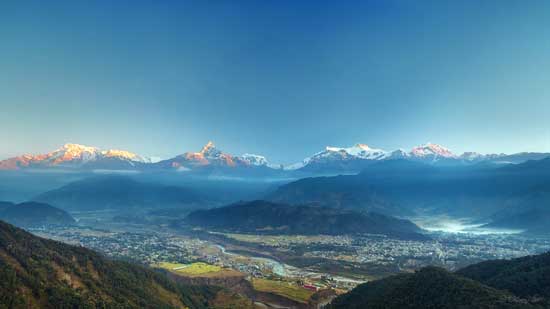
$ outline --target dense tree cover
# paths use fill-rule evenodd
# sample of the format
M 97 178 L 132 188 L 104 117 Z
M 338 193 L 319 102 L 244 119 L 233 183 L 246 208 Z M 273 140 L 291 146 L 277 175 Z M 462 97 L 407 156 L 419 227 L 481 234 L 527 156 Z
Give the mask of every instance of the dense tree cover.
M 331 308 L 550 308 L 550 252 L 543 254 L 508 260 L 496 260 L 483 262 L 466 267 L 454 273 L 433 267 L 427 267 L 413 274 L 402 274 L 371 282 L 360 285 L 350 292 L 335 299 Z
M 177 284 L 161 274 L 141 266 L 125 262 L 109 260 L 90 250 L 36 237 L 20 229 L 0 221 L 0 308 L 175 308 L 206 308 L 209 300 L 214 298 L 219 289 L 208 287 L 194 287 Z
M 537 306 L 530 304 L 525 300 L 519 298 L 509 293 L 492 288 L 475 281 L 449 272 L 443 269 L 434 267 L 428 267 L 411 274 L 401 274 L 360 285 L 348 293 L 337 297 L 332 303 L 330 308 L 442 308 L 537 308 Z
M 407 238 L 425 238 L 419 232 L 421 231 L 416 225 L 407 220 L 403 220 L 375 213 L 365 213 L 356 211 L 314 206 L 279 204 L 261 200 L 239 203 L 219 208 L 195 211 L 186 218 L 186 223 L 206 228 L 235 232 L 273 234 L 302 234 L 306 235 L 319 234 L 337 235 L 366 233 L 379 234 Z
M 495 288 L 509 291 L 521 297 L 529 299 L 542 301 L 545 299 L 550 308 L 550 276 L 550 253 L 547 253 L 539 255 L 529 256 L 511 260 L 499 260 L 483 262 L 469 266 L 456 272 L 461 275 L 483 283 L 487 285 Z

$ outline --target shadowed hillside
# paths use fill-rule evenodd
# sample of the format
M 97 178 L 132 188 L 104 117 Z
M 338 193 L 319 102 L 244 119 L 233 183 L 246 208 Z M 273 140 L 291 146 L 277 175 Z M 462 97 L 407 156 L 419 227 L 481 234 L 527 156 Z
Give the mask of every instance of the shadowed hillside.
M 129 263 L 109 260 L 90 250 L 40 238 L 15 227 L 0 221 L 0 284 L 0 303 L 9 308 L 116 308 L 181 308 L 187 306 L 195 308 L 206 307 L 207 299 L 216 292 L 208 288 L 190 287 L 176 284 L 164 276 L 146 268 Z
M 550 308 L 550 252 L 540 255 L 530 256 L 509 260 L 497 260 L 483 262 L 466 267 L 454 273 L 435 267 L 426 267 L 414 273 L 396 275 L 383 279 L 366 283 L 358 286 L 350 292 L 340 296 L 334 300 L 330 308 Z
M 111 176 L 94 177 L 73 182 L 58 189 L 46 192 L 34 198 L 37 201 L 49 203 L 63 209 L 75 211 L 96 210 L 109 209 L 113 210 L 130 209 L 143 209 L 175 207 L 184 207 L 201 204 L 204 200 L 201 196 L 192 190 L 182 187 L 161 185 L 159 184 L 139 182 L 124 176 Z
M 239 203 L 223 207 L 207 210 L 200 210 L 192 213 L 184 220 L 189 224 L 209 229 L 235 232 L 269 234 L 297 234 L 310 235 L 319 234 L 336 235 L 369 233 L 408 238 L 425 238 L 420 234 L 421 229 L 411 222 L 375 213 L 364 213 L 356 211 L 315 206 L 279 204 L 261 200 Z
M 27 203 L 12 204 L 2 209 L 0 204 L 0 219 L 20 227 L 28 228 L 32 227 L 53 226 L 61 226 L 72 225 L 76 223 L 74 219 L 66 212 L 47 204 L 34 202 L 25 202 Z

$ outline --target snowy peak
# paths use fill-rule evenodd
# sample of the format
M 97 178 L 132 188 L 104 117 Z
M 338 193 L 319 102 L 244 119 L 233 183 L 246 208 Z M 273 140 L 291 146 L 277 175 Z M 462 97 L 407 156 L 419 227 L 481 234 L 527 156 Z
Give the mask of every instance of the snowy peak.
M 468 161 L 473 161 L 483 159 L 485 156 L 477 152 L 464 152 L 461 156 L 460 154 L 460 159 L 462 159 Z
M 371 149 L 368 145 L 364 144 L 360 144 L 358 143 L 351 147 L 345 148 L 336 147 L 328 146 L 326 147 L 326 151 L 336 151 L 334 152 L 344 151 L 350 154 L 354 155 L 363 152 L 371 151 Z
M 165 161 L 160 165 L 168 163 L 170 166 L 178 168 L 184 167 L 188 169 L 193 169 L 193 168 L 210 166 L 225 167 L 231 167 L 231 168 L 240 166 L 245 167 L 256 167 L 263 166 L 272 167 L 264 156 L 246 153 L 241 156 L 236 156 L 224 152 L 218 149 L 212 141 L 210 141 L 198 152 L 188 152 L 180 156 Z
M 419 158 L 430 157 L 456 158 L 457 156 L 454 154 L 447 148 L 440 145 L 431 143 L 428 143 L 423 145 L 415 147 L 411 150 L 410 154 L 415 157 L 421 157 Z
M 220 151 L 217 149 L 212 141 L 210 141 L 201 149 L 200 153 L 206 156 L 219 153 Z
M 77 144 L 68 143 L 64 145 L 57 151 L 64 151 L 64 152 L 73 154 L 77 156 L 81 155 L 83 153 L 88 153 L 90 154 L 98 152 L 98 148 Z
M 86 164 L 100 161 L 103 159 L 107 159 L 123 161 L 132 164 L 135 162 L 148 163 L 147 159 L 130 152 L 122 150 L 107 150 L 103 151 L 96 147 L 92 147 L 73 143 L 68 143 L 49 153 L 33 155 L 29 154 L 0 161 L 0 169 L 16 169 L 32 167 L 53 167 L 57 166 L 68 167 L 80 167 Z
M 376 160 L 384 158 L 388 153 L 381 149 L 371 148 L 366 144 L 362 144 L 358 143 L 353 146 L 344 148 L 340 147 L 327 146 L 323 152 L 321 152 L 306 160 L 307 161 L 324 158 L 325 159 L 329 158 L 336 159 L 356 159 L 354 158 Z
M 405 159 L 410 157 L 410 154 L 401 148 L 390 153 L 387 159 Z
M 130 161 L 145 163 L 151 162 L 150 161 L 150 159 L 145 158 L 133 153 L 123 150 L 118 150 L 113 149 L 109 150 L 103 151 L 101 153 L 104 157 L 109 158 L 115 158 L 122 159 Z
M 91 147 L 78 144 L 72 144 L 68 143 L 70 144 L 66 144 L 57 150 L 42 156 L 46 156 L 42 159 L 40 155 L 36 156 L 36 161 L 46 160 L 50 160 L 52 165 L 61 164 L 66 162 L 79 161 L 85 162 L 96 159 L 96 158 L 100 153 L 99 149 L 95 147 Z
M 253 166 L 266 166 L 269 164 L 268 163 L 267 159 L 263 156 L 252 154 L 245 153 L 239 158 L 243 161 Z
M 190 164 L 195 165 L 208 165 L 213 164 L 220 165 L 235 166 L 234 157 L 231 155 L 224 153 L 216 148 L 213 142 L 209 141 L 199 152 L 189 152 L 184 154 L 184 156 Z

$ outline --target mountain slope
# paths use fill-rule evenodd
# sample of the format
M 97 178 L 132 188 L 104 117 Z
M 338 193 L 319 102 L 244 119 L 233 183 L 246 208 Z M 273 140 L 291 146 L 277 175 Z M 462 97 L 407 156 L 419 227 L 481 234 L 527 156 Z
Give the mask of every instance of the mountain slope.
M 213 175 L 260 176 L 270 176 L 278 174 L 280 172 L 280 166 L 272 166 L 265 157 L 252 154 L 245 154 L 241 156 L 237 156 L 223 152 L 216 147 L 213 142 L 209 142 L 198 152 L 187 152 L 172 158 L 148 165 L 147 168 L 151 170 L 159 170 L 164 171 L 169 170 L 190 173 Z
M 491 222 L 486 226 L 494 228 L 521 229 L 534 234 L 546 234 L 550 232 L 550 227 L 548 223 L 550 219 L 550 158 L 530 161 L 521 164 L 505 167 L 500 169 L 502 176 L 513 175 L 517 182 L 517 186 L 526 186 L 526 189 L 521 191 L 510 198 L 504 203 L 504 207 L 489 218 Z
M 538 255 L 529 256 L 508 260 L 496 260 L 483 262 L 466 267 L 454 273 L 439 268 L 429 267 L 420 270 L 413 274 L 402 274 L 363 284 L 358 286 L 350 292 L 340 296 L 333 301 L 331 308 L 550 308 L 550 252 Z
M 511 166 L 489 167 L 482 165 L 438 166 L 407 160 L 384 160 L 368 166 L 358 175 L 304 178 L 281 186 L 265 197 L 270 201 L 287 203 L 318 203 L 324 206 L 369 210 L 392 215 L 409 215 L 414 212 L 444 214 L 463 217 L 484 218 L 506 209 L 514 210 L 514 215 L 538 205 L 538 209 L 548 209 L 550 198 L 550 190 L 548 184 L 550 180 L 550 159 L 531 161 Z
M 402 274 L 371 282 L 360 285 L 350 292 L 336 298 L 329 307 L 331 308 L 451 308 L 537 308 L 506 292 L 497 290 L 470 279 L 465 278 L 436 267 L 428 267 L 411 274 Z
M 363 182 L 357 176 L 337 176 L 333 177 L 325 177 L 305 178 L 279 187 L 274 192 L 269 194 L 266 199 L 274 202 L 298 204 L 314 203 L 321 206 L 348 209 L 358 209 L 368 211 L 373 211 L 385 214 L 395 215 L 400 214 L 407 214 L 406 210 L 401 209 L 394 204 L 387 201 L 371 187 Z
M 186 217 L 185 222 L 194 226 L 221 231 L 228 231 L 240 233 L 279 234 L 326 234 L 333 235 L 369 233 L 408 238 L 424 238 L 419 228 L 408 220 L 402 220 L 374 213 L 366 213 L 315 206 L 278 204 L 260 200 L 249 202 L 244 202 L 214 209 L 195 211 Z
M 545 298 L 550 306 L 550 252 L 545 254 L 530 256 L 509 260 L 499 260 L 483 262 L 466 267 L 456 273 L 495 288 L 509 291 L 520 297 L 528 299 Z
M 4 209 L 0 209 L 0 219 L 17 226 L 27 228 L 32 227 L 53 226 L 51 225 L 63 226 L 75 224 L 75 220 L 66 212 L 47 204 L 34 202 L 28 202 L 15 205 L 12 205 Z
M 184 207 L 202 204 L 203 198 L 194 191 L 186 188 L 174 186 L 167 186 L 158 184 L 138 182 L 129 177 L 109 175 L 93 177 L 73 182 L 58 189 L 46 192 L 34 198 L 35 201 L 45 202 L 56 206 L 66 210 L 87 210 L 116 209 L 156 208 L 160 207 L 167 208 L 171 208 Z
M 90 250 L 40 238 L 0 221 L 0 283 L 0 303 L 9 308 L 128 308 L 181 308 L 186 306 L 199 307 L 206 307 L 208 290 L 178 285 L 161 275 L 143 267 L 128 263 L 108 260 Z
M 404 216 L 412 214 L 411 208 L 401 207 L 391 192 L 386 193 L 388 187 L 403 181 L 403 178 L 411 179 L 419 176 L 426 177 L 434 172 L 435 168 L 426 164 L 400 159 L 376 162 L 365 168 L 361 175 L 352 175 L 325 177 L 315 177 L 305 178 L 280 186 L 273 192 L 266 196 L 266 199 L 276 202 L 297 204 L 314 203 L 322 206 L 378 212 L 383 214 Z

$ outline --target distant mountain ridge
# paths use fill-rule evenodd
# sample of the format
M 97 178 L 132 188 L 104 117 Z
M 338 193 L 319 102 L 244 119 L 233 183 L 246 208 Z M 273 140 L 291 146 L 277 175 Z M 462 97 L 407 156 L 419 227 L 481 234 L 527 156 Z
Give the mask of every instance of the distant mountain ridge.
M 324 206 L 360 210 L 374 211 L 389 215 L 409 216 L 413 214 L 444 214 L 453 216 L 483 219 L 482 223 L 493 222 L 494 226 L 487 226 L 520 230 L 531 230 L 535 232 L 549 232 L 547 221 L 550 215 L 550 158 L 537 161 L 530 161 L 516 165 L 496 166 L 489 167 L 482 165 L 436 166 L 417 161 L 405 160 L 394 160 L 380 161 L 366 167 L 360 174 L 303 178 L 283 185 L 265 195 L 265 199 L 276 202 L 293 204 L 316 203 Z
M 211 168 L 226 168 L 230 169 L 235 168 L 271 168 L 270 164 L 266 158 L 262 156 L 253 154 L 245 154 L 241 156 L 235 156 L 224 152 L 220 150 L 210 141 L 198 152 L 187 152 L 181 155 L 149 165 L 150 168 L 155 169 L 170 169 L 183 172 Z
M 524 183 L 526 179 L 532 178 L 538 180 L 529 184 L 529 186 L 522 192 L 513 198 L 508 200 L 503 204 L 503 208 L 488 218 L 491 222 L 485 226 L 492 228 L 503 228 L 521 230 L 534 234 L 547 235 L 550 231 L 550 227 L 548 223 L 550 219 L 550 157 L 542 160 L 530 161 L 517 165 L 504 167 L 500 169 L 504 173 L 509 173 L 513 175 L 520 175 L 524 177 L 517 177 L 518 181 Z
M 105 168 L 108 169 L 126 169 L 133 168 L 140 164 L 150 163 L 150 160 L 128 151 L 111 149 L 109 150 L 102 150 L 98 148 L 76 144 L 66 144 L 58 149 L 48 153 L 35 155 L 28 154 L 0 161 L 0 170 L 13 170 L 29 168 L 70 168 L 93 169 Z
M 339 147 L 327 146 L 324 150 L 304 159 L 301 162 L 285 166 L 271 163 L 265 156 L 247 153 L 239 156 L 226 153 L 216 148 L 213 142 L 208 142 L 199 152 L 186 152 L 175 157 L 157 162 L 153 162 L 149 159 L 125 150 L 102 150 L 96 147 L 92 147 L 75 144 L 67 144 L 54 151 L 44 154 L 32 155 L 28 154 L 0 161 L 0 170 L 41 169 L 60 169 L 95 170 L 99 169 L 114 170 L 165 171 L 215 173 L 226 174 L 244 171 L 246 175 L 270 176 L 275 175 L 287 175 L 296 172 L 319 174 L 328 173 L 357 173 L 373 163 L 384 160 L 402 159 L 427 163 L 434 165 L 455 165 L 474 164 L 483 162 L 515 164 L 550 157 L 550 153 L 531 153 L 525 152 L 513 154 L 482 154 L 475 152 L 466 152 L 460 155 L 455 154 L 449 149 L 438 144 L 430 143 L 414 147 L 409 152 L 401 149 L 390 151 L 371 147 L 365 144 L 356 144 L 350 147 Z
M 75 224 L 77 222 L 68 213 L 60 209 L 47 204 L 34 202 L 28 202 L 17 204 L 13 204 L 4 202 L 0 202 L 0 220 L 3 220 L 19 227 L 27 228 L 55 226 L 66 226 Z M 1 207 L 2 204 L 7 206 Z
M 167 208 L 178 208 L 193 207 L 201 204 L 205 201 L 203 197 L 193 190 L 183 187 L 141 182 L 135 180 L 128 176 L 114 175 L 106 175 L 88 178 L 72 182 L 60 188 L 49 191 L 36 196 L 33 200 L 48 203 L 69 211 L 105 210 L 153 209 L 162 207 Z
M 255 201 L 238 203 L 227 206 L 205 210 L 199 210 L 191 213 L 185 218 L 185 222 L 194 226 L 219 231 L 226 231 L 240 233 L 269 234 L 288 234 L 309 235 L 316 234 L 334 235 L 357 234 L 379 234 L 401 238 L 426 239 L 421 233 L 423 231 L 412 222 L 376 213 L 370 213 L 307 205 L 292 205 L 276 203 L 260 200 Z

